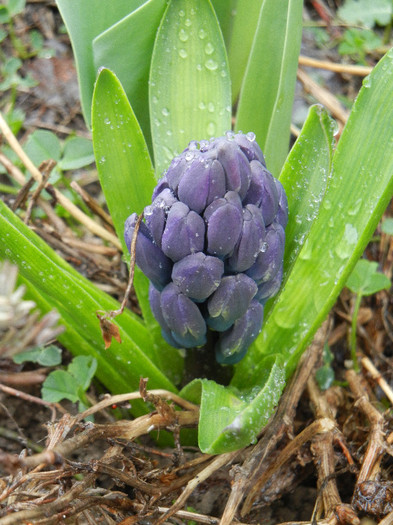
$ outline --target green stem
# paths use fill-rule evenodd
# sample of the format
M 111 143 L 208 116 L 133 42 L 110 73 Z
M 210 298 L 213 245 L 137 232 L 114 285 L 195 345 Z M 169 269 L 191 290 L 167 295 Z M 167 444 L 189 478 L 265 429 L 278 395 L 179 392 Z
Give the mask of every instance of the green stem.
M 362 299 L 362 295 L 360 292 L 356 297 L 352 318 L 351 335 L 350 341 L 351 351 L 351 358 L 353 362 L 353 366 L 354 370 L 358 373 L 360 369 L 357 358 L 356 348 L 357 322 L 360 305 Z

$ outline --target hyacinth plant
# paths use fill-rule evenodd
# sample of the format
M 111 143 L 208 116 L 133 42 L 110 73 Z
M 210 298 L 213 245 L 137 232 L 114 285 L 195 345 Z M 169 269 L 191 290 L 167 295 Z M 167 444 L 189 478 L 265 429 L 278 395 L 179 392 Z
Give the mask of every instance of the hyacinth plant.
M 143 318 L 127 310 L 116 319 L 123 342 L 114 341 L 105 351 L 95 311 L 117 309 L 117 302 L 96 288 L 55 253 L 4 205 L 0 206 L 1 256 L 19 265 L 21 278 L 42 310 L 57 309 L 67 330 L 58 338 L 72 353 L 93 355 L 98 361 L 97 378 L 114 393 L 136 390 L 140 377 L 149 377 L 148 388 L 165 388 L 201 405 L 198 439 L 201 450 L 211 453 L 226 452 L 250 444 L 271 415 L 301 355 L 326 316 L 371 237 L 393 193 L 393 51 L 388 52 L 364 82 L 342 135 L 335 143 L 336 126 L 322 106 L 312 106 L 299 137 L 288 154 L 291 114 L 302 28 L 302 0 L 156 0 L 142 1 L 118 0 L 109 4 L 98 0 L 56 0 L 71 37 L 79 75 L 82 107 L 87 124 L 92 126 L 94 148 L 101 185 L 126 260 L 136 217 L 146 210 L 137 240 L 148 248 L 138 250 L 134 284 Z M 247 188 L 227 186 L 202 202 L 205 188 L 197 169 L 176 179 L 176 165 L 203 157 L 219 161 L 228 180 L 234 172 L 225 166 L 227 142 L 246 158 Z M 210 345 L 207 334 L 212 332 L 219 362 L 235 362 L 228 385 L 196 377 L 181 388 L 186 346 Z M 260 253 L 275 243 L 266 236 L 274 223 L 278 254 L 283 238 L 276 233 L 286 223 L 283 187 L 285 191 L 289 209 L 281 287 L 276 286 L 281 277 L 280 260 L 273 297 L 266 302 L 259 294 L 263 279 L 272 284 L 275 276 L 252 273 Z M 265 174 L 262 155 L 245 153 L 247 141 L 251 152 L 259 143 L 268 169 L 280 183 L 266 175 L 265 198 L 273 192 L 273 217 L 266 219 L 261 201 L 253 201 L 248 191 L 253 181 L 251 164 L 256 161 Z M 173 233 L 172 220 L 194 212 L 205 243 L 179 255 L 170 251 L 184 248 L 182 238 Z M 232 293 L 216 294 L 227 279 L 244 282 L 247 309 L 235 302 L 226 309 L 222 305 Z M 224 226 L 237 231 L 236 242 L 220 253 L 221 229 L 213 221 L 229 207 L 232 215 Z M 165 278 L 153 271 L 156 261 L 149 251 L 158 247 L 170 261 Z M 188 307 L 203 318 L 198 329 L 185 331 L 182 316 Z M 207 273 L 211 288 L 188 291 L 198 270 Z M 240 247 L 246 225 L 255 232 L 243 238 L 258 240 L 246 257 Z M 254 308 L 249 332 L 243 322 L 252 302 Z M 142 402 L 133 402 L 132 411 L 135 416 L 147 410 Z M 231 329 L 242 318 L 243 328 L 235 337 Z M 222 343 L 225 333 L 231 343 Z

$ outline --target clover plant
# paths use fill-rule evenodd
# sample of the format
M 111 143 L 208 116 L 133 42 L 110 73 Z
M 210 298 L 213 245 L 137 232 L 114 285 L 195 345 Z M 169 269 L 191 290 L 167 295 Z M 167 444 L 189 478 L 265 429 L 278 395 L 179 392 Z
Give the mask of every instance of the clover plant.
M 56 0 L 74 46 L 80 85 L 82 106 L 87 124 L 92 126 L 94 150 L 100 181 L 126 261 L 129 253 L 123 236 L 125 220 L 134 213 L 139 214 L 152 203 L 153 191 L 163 173 L 191 141 L 202 142 L 229 132 L 254 133 L 265 157 L 267 169 L 279 180 L 287 195 L 289 213 L 283 262 L 283 283 L 277 294 L 265 304 L 262 330 L 234 368 L 229 385 L 197 377 L 180 389 L 181 396 L 200 404 L 199 447 L 207 453 L 222 453 L 253 443 L 276 406 L 286 382 L 320 324 L 324 320 L 371 237 L 393 193 L 393 52 L 389 50 L 363 84 L 346 126 L 337 142 L 335 124 L 321 105 L 312 106 L 297 141 L 288 154 L 291 114 L 302 29 L 302 0 L 169 0 L 119 0 L 109 3 L 98 0 Z M 122 342 L 114 341 L 105 351 L 95 311 L 117 309 L 117 302 L 79 274 L 18 219 L 4 204 L 0 204 L 0 257 L 10 259 L 19 266 L 22 277 L 35 300 L 43 310 L 57 308 L 67 329 L 58 339 L 74 354 L 85 354 L 97 359 L 97 376 L 114 394 L 137 389 L 140 377 L 149 377 L 148 388 L 163 388 L 177 393 L 182 381 L 184 353 L 164 340 L 149 304 L 148 278 L 136 267 L 134 283 L 143 318 L 128 310 L 116 319 Z M 133 402 L 133 415 L 140 415 L 147 410 L 143 402 Z

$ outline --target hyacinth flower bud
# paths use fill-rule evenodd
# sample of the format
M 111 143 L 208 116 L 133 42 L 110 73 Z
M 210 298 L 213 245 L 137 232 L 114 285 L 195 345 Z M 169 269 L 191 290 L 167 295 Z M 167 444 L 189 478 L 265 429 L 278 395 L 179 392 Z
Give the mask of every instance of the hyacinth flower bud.
M 170 260 L 154 242 L 152 238 L 149 230 L 143 222 L 140 225 L 136 242 L 136 250 L 135 255 L 136 259 L 136 263 L 142 271 L 150 280 L 157 289 L 162 290 L 169 282 L 171 277 L 172 267 L 172 263 Z M 137 219 L 137 214 L 132 214 L 127 220 L 125 224 L 125 231 L 124 236 L 126 244 L 129 250 L 131 245 Z
M 206 209 L 204 214 L 204 218 L 207 225 L 207 253 L 221 257 L 229 255 L 233 250 L 240 236 L 243 220 L 243 213 L 242 204 L 238 193 L 229 190 L 224 197 L 213 201 Z
M 166 221 L 166 216 L 169 209 L 177 200 L 173 193 L 169 188 L 165 188 L 159 193 L 153 201 L 152 205 L 145 207 L 144 214 L 146 226 L 147 226 L 155 243 L 160 247 L 163 233 Z
M 252 132 L 247 134 L 228 132 L 225 136 L 198 142 L 192 141 L 182 153 L 174 158 L 153 192 L 152 203 L 144 209 L 145 222 L 141 224 L 136 246 L 136 262 L 151 282 L 149 299 L 154 316 L 161 326 L 163 336 L 168 343 L 176 347 L 192 348 L 208 344 L 220 364 L 233 364 L 240 360 L 261 329 L 264 303 L 278 291 L 281 283 L 285 235 L 284 231 L 288 218 L 288 204 L 283 187 L 267 170 L 264 158 Z M 135 213 L 126 221 L 125 238 L 129 249 L 136 221 Z
M 255 282 L 244 274 L 240 273 L 238 274 L 224 277 L 217 289 L 208 300 L 207 305 L 209 316 L 207 320 L 209 327 L 219 331 L 227 330 L 232 324 L 246 312 L 252 299 L 255 295 L 257 291 L 257 286 Z
M 186 347 L 194 347 L 203 345 L 206 341 L 206 323 L 198 307 L 192 300 L 182 293 L 174 283 L 169 283 L 161 293 L 160 303 L 162 314 L 166 324 L 171 331 L 171 335 L 179 345 Z
M 160 325 L 163 338 L 165 339 L 167 343 L 176 348 L 181 348 L 183 345 L 178 344 L 172 336 L 171 331 L 165 320 L 162 312 L 161 303 L 161 294 L 150 282 L 149 289 L 149 301 L 152 312 L 156 320 Z
M 267 226 L 272 223 L 276 215 L 278 208 L 278 191 L 273 177 L 268 170 L 257 161 L 251 161 L 250 165 L 251 169 L 251 180 L 249 190 L 246 195 L 244 201 L 245 204 L 253 204 L 261 209 L 265 224 Z
M 250 163 L 235 141 L 228 141 L 224 139 L 221 140 L 217 139 L 217 158 L 224 168 L 226 179 L 227 190 L 237 192 L 242 200 L 243 199 L 249 187 L 251 176 Z
M 262 249 L 258 255 L 255 262 L 245 273 L 254 280 L 258 284 L 271 280 L 282 266 L 285 244 L 285 233 L 280 223 L 272 223 L 266 230 L 265 242 Z
M 285 230 L 288 220 L 288 201 L 283 187 L 279 180 L 274 179 L 278 194 L 278 207 L 276 220 L 280 223 Z
M 216 346 L 216 360 L 222 364 L 235 364 L 243 358 L 249 346 L 255 339 L 261 329 L 263 318 L 263 307 L 257 300 L 252 300 L 249 307 L 244 315 L 235 321 L 232 327 L 228 330 L 220 334 L 218 342 Z
M 180 200 L 189 206 L 188 207 L 198 213 L 202 213 L 205 208 L 216 199 L 224 196 L 226 192 L 226 185 L 224 169 L 220 163 L 215 159 L 204 160 L 199 157 L 193 161 L 185 172 L 178 185 L 178 195 Z
M 242 151 L 246 156 L 249 161 L 255 160 L 259 161 L 262 165 L 266 167 L 264 156 L 260 148 L 255 139 L 255 135 L 252 131 L 246 135 L 240 132 L 236 134 L 232 133 L 232 137 L 239 146 Z
M 264 243 L 265 239 L 265 227 L 261 211 L 260 209 L 253 205 L 246 205 L 243 209 L 243 222 L 241 234 L 232 254 L 228 259 L 227 268 L 232 272 L 242 272 L 250 268 L 254 263 L 260 250 Z
M 163 232 L 161 244 L 162 250 L 171 260 L 175 262 L 192 253 L 203 251 L 205 231 L 205 224 L 201 216 L 195 212 L 190 210 L 187 205 L 181 202 L 176 202 L 170 209 L 167 216 L 165 228 Z
M 217 289 L 220 284 L 222 276 L 224 272 L 224 262 L 216 257 L 205 255 L 202 251 L 185 257 L 173 265 L 172 280 L 185 295 L 197 302 L 201 302 L 205 300 Z
M 278 271 L 275 275 L 272 280 L 265 281 L 258 285 L 258 290 L 254 298 L 263 305 L 272 297 L 277 293 L 280 288 L 282 280 L 283 274 L 283 270 L 282 265 Z

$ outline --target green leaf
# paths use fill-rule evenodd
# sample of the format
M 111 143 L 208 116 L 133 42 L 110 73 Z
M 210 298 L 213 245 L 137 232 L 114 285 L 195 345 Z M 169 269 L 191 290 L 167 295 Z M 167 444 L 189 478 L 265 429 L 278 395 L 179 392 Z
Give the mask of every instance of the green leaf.
M 71 362 L 68 366 L 68 371 L 75 379 L 78 385 L 85 391 L 89 388 L 91 382 L 96 372 L 97 366 L 97 361 L 94 357 L 90 356 L 78 356 L 73 358 Z
M 232 18 L 232 23 L 230 40 L 227 44 L 230 73 L 232 84 L 232 99 L 234 103 L 237 100 L 243 80 L 252 46 L 262 5 L 264 0 L 254 0 L 251 2 L 248 0 L 238 0 Z
M 154 173 L 148 150 L 142 132 L 122 87 L 114 73 L 107 69 L 102 69 L 97 79 L 94 94 L 92 109 L 93 143 L 101 185 L 119 238 L 123 243 L 124 253 L 128 253 L 123 239 L 125 219 L 133 212 L 140 214 L 145 206 L 151 202 L 151 198 L 155 183 Z
M 215 14 L 209 0 L 171 0 L 162 20 L 155 43 L 152 60 L 149 94 L 153 147 L 154 151 L 156 174 L 159 175 L 167 168 L 173 157 L 180 153 L 191 140 L 200 140 L 223 134 L 231 128 L 231 105 L 230 82 L 225 47 Z
M 94 84 L 96 77 L 97 71 L 94 63 L 92 45 L 94 38 L 144 3 L 144 0 L 117 0 L 114 2 L 104 2 L 101 0 L 84 0 L 80 2 L 72 0 L 57 0 L 58 7 L 67 29 L 69 33 L 75 57 L 81 95 L 81 101 L 84 117 L 87 124 L 90 125 L 91 111 L 91 103 Z
M 7 3 L 8 9 L 11 16 L 14 16 L 22 12 L 25 8 L 26 0 L 8 0 Z
M 52 159 L 58 162 L 61 156 L 61 145 L 59 139 L 53 132 L 45 130 L 35 130 L 29 137 L 24 147 L 26 153 L 37 167 L 45 160 Z
M 325 365 L 316 370 L 315 374 L 315 378 L 317 382 L 320 389 L 322 390 L 326 390 L 331 387 L 333 383 L 335 378 L 334 370 L 328 365 Z
M 393 218 L 385 218 L 382 223 L 381 228 L 382 232 L 389 235 L 393 235 Z
M 377 262 L 368 261 L 367 259 L 360 259 L 356 264 L 345 285 L 354 293 L 360 294 L 363 296 L 371 295 L 385 289 L 389 289 L 391 285 L 389 278 L 384 274 L 377 271 L 378 266 Z
M 117 234 L 122 243 L 124 255 L 129 253 L 124 241 L 124 223 L 128 216 L 134 212 L 140 214 L 145 206 L 150 203 L 153 190 L 155 186 L 154 171 L 143 135 L 130 105 L 119 81 L 115 75 L 109 69 L 102 69 L 97 80 L 94 93 L 92 110 L 93 142 L 100 181 Z M 180 360 L 177 353 L 168 347 L 155 328 L 157 324 L 151 313 L 148 298 L 148 279 L 136 268 L 134 279 L 134 285 L 144 318 L 156 335 L 158 340 L 173 358 L 171 362 L 174 369 L 179 373 Z
M 268 168 L 276 177 L 280 171 L 288 152 L 292 109 L 298 60 L 302 34 L 302 18 L 303 0 L 265 0 L 261 8 L 257 27 L 240 94 L 236 119 L 236 129 L 245 132 L 253 131 L 265 155 Z
M 391 0 L 374 0 L 371 2 L 368 0 L 345 0 L 344 4 L 337 9 L 337 15 L 346 22 L 351 25 L 362 24 L 365 26 L 370 28 L 377 24 L 384 26 L 388 25 L 393 14 L 393 8 Z
M 43 366 L 55 366 L 61 364 L 61 357 L 62 353 L 60 348 L 53 345 L 45 347 L 37 347 L 27 351 L 16 354 L 13 358 L 14 362 L 18 364 L 28 361 L 29 362 L 37 363 Z
M 284 187 L 288 198 L 289 220 L 286 230 L 286 241 L 284 265 L 285 275 L 288 274 L 308 235 L 314 220 L 318 215 L 321 203 L 324 197 L 331 168 L 333 154 L 334 136 L 336 125 L 322 106 L 316 105 L 310 108 L 308 116 L 299 136 L 288 156 L 279 178 Z
M 151 58 L 157 29 L 166 6 L 166 0 L 149 0 L 102 33 L 93 40 L 93 59 L 97 71 L 103 66 L 113 71 L 119 79 L 126 93 L 144 133 L 146 140 L 150 143 L 150 125 L 149 114 L 147 110 L 148 104 L 148 82 Z
M 66 398 L 72 402 L 78 401 L 77 388 L 78 390 L 78 384 L 75 378 L 70 373 L 63 370 L 55 370 L 48 375 L 42 386 L 42 397 L 44 401 L 57 403 Z
M 200 419 L 198 429 L 198 443 L 200 448 L 204 453 L 217 454 L 239 449 L 246 446 L 255 441 L 259 432 L 267 422 L 278 402 L 285 383 L 285 370 L 280 364 L 280 358 L 264 360 L 264 372 L 260 374 L 258 387 L 251 389 L 244 386 L 240 391 L 217 384 L 213 381 L 197 379 L 192 382 L 181 391 L 182 396 L 194 402 L 200 402 Z
M 121 386 L 126 385 L 127 390 L 138 389 L 140 377 L 149 377 L 149 387 L 154 388 L 164 388 L 176 392 L 175 387 L 159 369 L 155 350 L 149 333 L 142 321 L 128 309 L 116 320 L 123 343 L 113 341 L 111 347 L 105 351 L 99 324 L 96 315 L 97 310 L 109 311 L 119 309 L 119 304 L 113 298 L 104 293 L 80 275 L 24 224 L 0 201 L 0 224 L 1 238 L 7 241 L 0 243 L 0 259 L 8 259 L 19 267 L 20 274 L 28 284 L 30 290 L 34 289 L 52 309 L 57 309 L 61 317 L 61 322 L 65 327 L 71 344 L 67 346 L 71 352 L 89 354 L 100 357 L 98 361 L 100 379 L 111 390 L 117 386 L 112 381 L 114 377 L 114 369 L 121 378 Z M 63 334 L 58 339 L 63 342 Z
M 391 124 L 393 117 L 393 105 L 390 97 L 393 87 L 393 54 L 391 50 L 379 63 L 363 84 L 333 158 L 333 167 L 328 187 L 318 216 L 312 226 L 307 239 L 298 256 L 286 283 L 272 309 L 261 334 L 237 368 L 233 385 L 253 384 L 259 373 L 259 361 L 266 355 L 281 354 L 287 359 L 287 375 L 292 372 L 301 354 L 334 303 L 356 262 L 362 254 L 393 194 L 393 130 Z
M 61 159 L 58 165 L 61 170 L 75 170 L 90 165 L 94 160 L 94 154 L 91 140 L 81 137 L 70 137 L 65 141 Z

